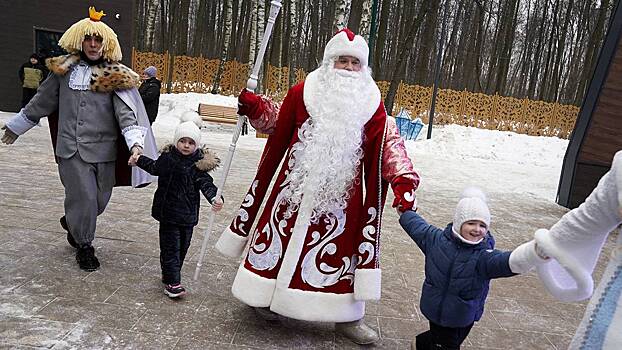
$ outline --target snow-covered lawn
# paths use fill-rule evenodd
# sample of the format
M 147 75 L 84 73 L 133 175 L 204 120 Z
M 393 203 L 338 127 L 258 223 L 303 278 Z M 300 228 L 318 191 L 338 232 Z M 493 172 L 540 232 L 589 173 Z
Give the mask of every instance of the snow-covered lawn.
M 406 141 L 406 147 L 422 179 L 421 188 L 431 192 L 437 188 L 456 192 L 456 196 L 465 186 L 474 185 L 481 187 L 485 192 L 514 193 L 528 193 L 551 201 L 555 200 L 562 162 L 569 141 L 553 137 L 542 137 L 530 136 L 509 132 L 493 131 L 455 125 L 434 126 L 431 140 L 426 139 L 427 130 L 425 126 L 416 141 Z M 233 96 L 191 93 L 161 94 L 158 117 L 152 127 L 159 146 L 169 142 L 181 115 L 189 111 L 197 111 L 199 103 L 204 103 L 236 107 L 237 99 Z M 226 150 L 231 142 L 232 126 L 206 123 L 203 140 L 210 147 Z M 261 152 L 266 140 L 253 137 L 254 131 L 249 126 L 249 135 L 238 139 L 237 149 Z
M 406 141 L 406 146 L 422 179 L 421 187 L 431 191 L 436 187 L 445 189 L 452 188 L 458 193 L 466 186 L 476 185 L 488 192 L 528 193 L 554 201 L 563 160 L 568 141 L 554 137 L 538 137 L 506 132 L 486 130 L 455 125 L 434 126 L 431 139 L 426 139 L 427 129 L 424 127 L 416 141 Z M 184 94 L 165 94 L 161 96 L 159 114 L 154 126 L 154 132 L 160 143 L 170 137 L 183 112 L 197 110 L 199 103 L 204 103 L 228 106 L 237 106 L 236 97 L 208 94 L 186 93 Z M 210 126 L 204 139 L 211 146 L 226 149 L 231 141 L 231 128 Z M 266 140 L 249 137 L 240 137 L 237 148 L 261 150 Z

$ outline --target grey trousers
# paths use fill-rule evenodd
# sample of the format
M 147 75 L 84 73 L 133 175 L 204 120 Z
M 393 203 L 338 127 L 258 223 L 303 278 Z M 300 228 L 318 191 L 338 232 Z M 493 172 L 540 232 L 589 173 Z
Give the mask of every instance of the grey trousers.
M 115 181 L 115 162 L 91 163 L 85 162 L 77 152 L 69 159 L 58 158 L 59 175 L 65 190 L 64 210 L 69 230 L 78 245 L 89 244 L 94 240 L 97 216 L 103 213 L 110 199 Z

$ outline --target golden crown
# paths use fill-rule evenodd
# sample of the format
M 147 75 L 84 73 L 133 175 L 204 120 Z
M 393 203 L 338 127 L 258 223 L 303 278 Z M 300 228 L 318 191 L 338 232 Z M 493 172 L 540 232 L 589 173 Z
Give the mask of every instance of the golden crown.
M 95 7 L 91 6 L 90 8 L 89 6 L 89 18 L 93 21 L 100 21 L 102 17 L 106 15 L 103 10 L 101 11 L 96 11 Z

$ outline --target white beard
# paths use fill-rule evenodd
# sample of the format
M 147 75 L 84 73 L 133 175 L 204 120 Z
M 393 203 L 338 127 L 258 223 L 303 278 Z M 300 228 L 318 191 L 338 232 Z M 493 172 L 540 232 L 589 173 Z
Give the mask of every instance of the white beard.
M 364 125 L 374 115 L 364 108 L 370 101 L 370 89 L 378 89 L 366 67 L 359 72 L 351 72 L 332 68 L 332 61 L 329 65 L 325 64 L 318 69 L 318 80 L 314 85 L 313 100 L 320 103 L 305 106 L 310 116 L 298 131 L 300 141 L 293 146 L 289 164 L 290 171 L 287 176 L 284 196 L 288 203 L 287 216 L 298 210 L 303 195 L 313 197 L 311 221 L 315 222 L 324 214 L 335 213 L 345 209 L 349 198 L 348 193 L 355 180 L 363 153 L 361 147 L 364 136 Z

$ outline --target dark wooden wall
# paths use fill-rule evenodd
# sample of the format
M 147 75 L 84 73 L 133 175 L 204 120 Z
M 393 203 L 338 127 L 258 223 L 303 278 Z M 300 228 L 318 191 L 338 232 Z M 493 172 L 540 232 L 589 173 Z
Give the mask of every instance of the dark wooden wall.
M 613 155 L 622 148 L 622 86 L 622 40 L 618 39 L 618 45 L 610 65 L 608 74 L 603 86 L 586 135 L 579 155 L 578 162 L 585 163 L 610 167 Z
M 558 203 L 569 208 L 574 208 L 581 204 L 596 186 L 600 178 L 609 170 L 614 155 L 618 150 L 622 150 L 622 6 L 618 3 L 603 47 L 600 54 L 595 72 L 581 109 L 564 161 L 558 194 Z
M 88 6 L 95 6 L 98 11 L 103 9 L 106 15 L 102 20 L 116 32 L 122 48 L 124 64 L 131 64 L 131 45 L 133 25 L 133 0 L 92 0 L 88 1 L 80 0 L 32 0 L 22 1 L 0 0 L 0 23 L 2 27 L 0 31 L 0 62 L 0 111 L 14 112 L 19 110 L 22 90 L 18 77 L 18 69 L 24 62 L 28 61 L 35 48 L 35 28 L 53 31 L 63 32 L 74 23 L 83 18 L 88 17 Z M 120 18 L 116 19 L 114 14 L 119 14 Z

